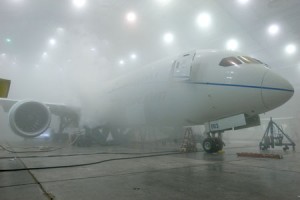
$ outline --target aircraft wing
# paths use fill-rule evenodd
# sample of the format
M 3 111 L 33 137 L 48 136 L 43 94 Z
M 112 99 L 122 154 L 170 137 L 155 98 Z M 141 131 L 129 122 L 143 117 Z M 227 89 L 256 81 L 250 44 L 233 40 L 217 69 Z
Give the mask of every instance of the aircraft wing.
M 16 103 L 19 101 L 17 100 L 13 100 L 4 98 L 0 98 L 0 106 L 2 106 L 2 107 L 5 112 L 9 112 L 10 108 Z
M 76 107 L 69 106 L 62 104 L 44 103 L 50 110 L 52 114 L 60 116 L 66 115 L 70 115 L 77 114 L 79 115 L 80 109 Z M 0 98 L 0 104 L 5 112 L 9 112 L 9 111 L 14 104 L 21 101 L 22 100 L 17 100 L 2 98 Z
M 45 106 L 46 104 L 49 108 L 52 114 L 60 116 L 65 115 L 69 115 L 78 114 L 79 116 L 80 109 L 76 107 L 69 106 L 62 104 L 52 104 L 46 103 Z

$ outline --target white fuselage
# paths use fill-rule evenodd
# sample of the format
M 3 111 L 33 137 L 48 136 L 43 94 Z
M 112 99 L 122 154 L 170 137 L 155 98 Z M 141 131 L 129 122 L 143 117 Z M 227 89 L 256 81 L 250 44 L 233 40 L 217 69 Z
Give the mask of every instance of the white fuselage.
M 123 126 L 154 125 L 179 125 L 183 126 L 201 124 L 211 121 L 239 114 L 256 115 L 273 109 L 281 105 L 291 98 L 294 92 L 293 87 L 285 80 L 273 72 L 263 63 L 247 62 L 233 63 L 228 66 L 220 66 L 221 59 L 242 56 L 246 55 L 230 51 L 193 51 L 173 58 L 165 59 L 142 68 L 137 71 L 122 76 L 110 82 L 106 87 L 104 93 L 101 98 L 105 99 L 107 108 L 105 114 L 108 123 Z M 95 115 L 104 114 L 99 112 L 95 109 Z
M 192 51 L 175 57 L 162 60 L 126 74 L 111 81 L 104 85 L 99 85 L 99 92 L 92 92 L 84 97 L 87 102 L 82 102 L 80 117 L 82 126 L 87 126 L 91 128 L 106 125 L 114 127 L 159 126 L 182 126 L 197 125 L 238 115 L 248 117 L 253 117 L 282 105 L 292 97 L 294 90 L 290 83 L 270 70 L 264 63 L 240 53 L 229 51 Z M 76 108 L 60 104 L 52 104 L 29 100 L 0 99 L 0 104 L 8 114 L 10 125 L 15 134 L 29 138 L 38 136 L 48 129 L 51 121 L 51 114 L 57 115 L 67 123 L 72 121 L 77 125 L 79 113 Z M 211 152 L 223 146 L 215 141 L 206 141 L 207 152 Z M 209 149 L 208 146 L 213 146 L 217 144 L 216 148 Z

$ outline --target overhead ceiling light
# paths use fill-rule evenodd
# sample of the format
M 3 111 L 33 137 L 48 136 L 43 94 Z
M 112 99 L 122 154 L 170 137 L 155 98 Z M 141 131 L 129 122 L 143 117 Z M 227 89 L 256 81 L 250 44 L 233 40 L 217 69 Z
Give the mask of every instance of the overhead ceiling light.
M 170 3 L 172 1 L 170 0 L 156 0 L 160 5 L 164 6 Z
M 45 58 L 49 55 L 48 54 L 47 52 L 43 52 L 42 57 Z
M 74 0 L 72 1 L 74 6 L 77 8 L 81 8 L 85 6 L 86 4 L 86 0 Z
M 130 55 L 131 59 L 135 60 L 137 56 L 136 57 L 136 53 L 135 55 L 134 53 Z
M 165 43 L 169 44 L 173 42 L 174 38 L 174 35 L 173 34 L 168 32 L 169 33 L 165 33 L 163 37 Z
M 128 14 L 127 12 L 126 18 L 128 22 L 133 23 L 136 21 L 136 17 L 137 18 L 135 13 L 133 12 L 129 12 Z
M 228 50 L 232 50 L 233 51 L 237 49 L 238 47 L 238 41 L 235 39 L 231 39 L 227 41 L 226 45 L 226 49 Z
M 61 27 L 58 27 L 56 30 L 58 34 L 62 34 L 64 31 L 65 30 Z
M 279 26 L 277 24 L 273 24 L 269 26 L 268 31 L 270 35 L 276 35 L 279 31 Z
M 10 1 L 16 4 L 16 5 L 19 4 L 23 3 L 25 1 L 23 0 L 12 0 Z
M 56 44 L 56 40 L 54 38 L 50 38 L 52 39 L 49 39 L 49 43 L 52 47 L 53 46 Z
M 241 4 L 246 4 L 250 1 L 248 0 L 239 0 L 237 1 Z
M 96 50 L 97 49 L 93 47 L 89 49 L 91 50 L 89 51 L 91 51 L 95 52 Z
M 10 38 L 6 38 L 5 40 L 8 44 L 9 43 L 12 41 Z
M 293 44 L 288 44 L 285 48 L 285 52 L 288 54 L 294 54 L 296 51 L 296 46 Z
M 199 14 L 196 20 L 197 24 L 201 27 L 204 28 L 208 27 L 211 23 L 211 16 L 207 13 L 203 13 Z
M 13 2 L 17 3 L 25 1 L 23 0 L 13 0 Z
M 125 61 L 124 63 L 124 60 L 120 60 L 119 63 L 120 65 L 124 65 Z

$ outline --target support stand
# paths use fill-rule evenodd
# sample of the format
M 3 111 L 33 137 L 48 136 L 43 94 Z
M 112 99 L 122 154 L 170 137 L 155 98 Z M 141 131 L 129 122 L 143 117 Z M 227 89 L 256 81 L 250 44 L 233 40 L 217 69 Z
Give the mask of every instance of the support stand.
M 64 132 L 65 128 L 69 126 L 73 121 L 72 120 L 74 119 L 72 119 L 67 116 L 60 115 L 59 118 L 60 119 L 58 132 L 54 132 L 51 136 L 53 142 L 64 143 L 69 140 L 69 134 L 68 134 Z
M 260 149 L 262 150 L 266 150 L 272 147 L 273 148 L 276 146 L 284 146 L 283 149 L 285 151 L 290 148 L 287 146 L 292 146 L 294 151 L 296 145 L 292 140 L 272 119 L 271 117 L 270 120 L 268 124 L 268 126 L 260 143 L 259 144 Z M 284 140 L 286 137 L 287 142 L 284 142 Z
M 196 142 L 195 138 L 193 134 L 192 128 L 188 127 L 189 128 L 186 128 L 183 140 L 183 142 L 180 149 L 181 152 L 197 152 L 196 143 Z

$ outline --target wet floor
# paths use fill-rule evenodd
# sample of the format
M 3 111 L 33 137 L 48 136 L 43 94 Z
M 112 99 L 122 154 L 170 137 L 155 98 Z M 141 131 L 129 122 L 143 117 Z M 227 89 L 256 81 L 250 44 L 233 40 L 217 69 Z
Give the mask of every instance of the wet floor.
M 131 147 L 101 147 L 97 146 L 88 148 L 68 147 L 56 150 L 35 153 L 31 152 L 44 149 L 36 149 L 23 148 L 23 151 L 31 151 L 27 153 L 12 153 L 0 149 L 0 199 L 6 200 L 31 199 L 70 199 L 74 200 L 90 199 L 180 199 L 300 199 L 300 150 L 283 152 L 282 149 L 276 149 L 273 153 L 283 154 L 283 159 L 237 157 L 236 152 L 258 152 L 258 147 L 251 144 L 236 144 L 226 145 L 223 153 L 209 154 L 202 152 L 179 154 L 174 146 L 152 148 L 151 146 L 141 148 Z M 20 149 L 15 148 L 12 150 L 21 151 Z

